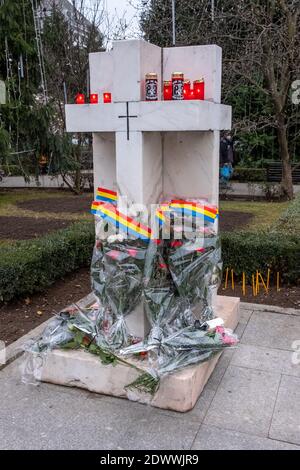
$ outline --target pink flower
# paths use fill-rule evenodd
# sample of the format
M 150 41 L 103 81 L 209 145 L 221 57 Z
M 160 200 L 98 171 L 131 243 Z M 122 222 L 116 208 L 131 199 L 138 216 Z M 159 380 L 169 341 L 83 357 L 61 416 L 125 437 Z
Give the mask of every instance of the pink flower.
M 132 257 L 135 257 L 137 254 L 137 250 L 135 249 L 129 249 L 127 250 L 128 254 Z
M 223 335 L 225 332 L 225 328 L 222 326 L 217 326 L 215 332 L 221 335 Z
M 229 336 L 225 334 L 222 339 L 224 344 L 231 345 L 237 344 L 236 343 L 237 341 L 236 340 L 233 336 Z
M 117 260 L 119 258 L 120 254 L 120 252 L 116 250 L 112 250 L 108 252 L 107 251 L 107 256 L 111 257 L 112 259 Z

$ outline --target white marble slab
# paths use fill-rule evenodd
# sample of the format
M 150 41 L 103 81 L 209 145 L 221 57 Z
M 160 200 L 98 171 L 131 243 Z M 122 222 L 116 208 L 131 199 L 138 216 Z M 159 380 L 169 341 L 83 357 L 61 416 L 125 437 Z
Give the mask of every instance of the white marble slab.
M 164 134 L 164 150 L 163 169 L 164 175 L 163 182 L 163 192 L 166 199 L 175 196 L 181 198 L 203 198 L 218 206 L 219 188 L 219 131 L 213 132 L 169 132 Z
M 127 134 L 124 132 L 116 132 L 116 171 L 119 194 L 127 196 L 129 203 L 145 204 L 146 205 L 158 203 L 162 192 L 162 154 L 161 137 L 159 133 L 149 133 L 145 134 L 134 131 L 130 133 L 130 140 L 127 140 Z
M 205 90 L 206 99 L 220 104 L 221 95 L 222 49 L 215 45 L 208 45 L 168 48 L 163 49 L 144 40 L 121 40 L 113 42 L 113 50 L 108 52 L 90 53 L 90 72 L 91 92 L 102 94 L 106 91 L 111 92 L 114 102 L 145 100 L 145 75 L 149 72 L 156 72 L 158 76 L 158 96 L 161 97 L 161 85 L 164 80 L 170 80 L 173 71 L 182 71 L 191 82 L 202 77 L 205 79 Z
M 163 76 L 164 80 L 170 80 L 172 72 L 176 71 L 183 72 L 186 79 L 190 79 L 192 82 L 203 77 L 205 80 L 205 99 L 214 101 L 216 103 L 221 103 L 221 86 L 222 64 L 222 50 L 219 46 L 213 45 L 201 45 L 199 46 L 194 46 L 163 48 Z
M 139 116 L 130 119 L 130 129 L 133 131 L 142 131 L 146 132 L 163 131 L 167 132 L 176 131 L 186 131 L 190 130 L 195 131 L 222 130 L 231 128 L 231 107 L 206 101 L 198 101 L 181 101 L 137 102 L 129 103 L 129 116 Z M 126 132 L 127 128 L 127 123 L 125 118 L 118 118 L 126 115 L 126 103 L 117 103 L 103 104 L 99 104 L 71 105 L 66 105 L 66 126 L 67 132 L 112 132 L 121 131 Z
M 93 133 L 93 162 L 94 184 L 95 197 L 98 186 L 113 190 L 117 190 L 116 163 L 115 137 L 115 133 L 111 132 L 104 133 Z
M 144 99 L 145 77 L 146 73 L 151 72 L 157 72 L 160 81 L 161 75 L 161 50 L 159 47 L 142 40 L 134 40 L 122 40 L 113 42 L 114 75 L 113 73 L 114 87 L 113 99 L 115 102 L 134 101 L 139 101 Z
M 99 96 L 99 103 L 103 103 L 103 93 L 108 92 L 114 94 L 114 64 L 112 51 L 106 52 L 89 53 L 90 79 L 90 89 L 91 93 L 97 93 Z

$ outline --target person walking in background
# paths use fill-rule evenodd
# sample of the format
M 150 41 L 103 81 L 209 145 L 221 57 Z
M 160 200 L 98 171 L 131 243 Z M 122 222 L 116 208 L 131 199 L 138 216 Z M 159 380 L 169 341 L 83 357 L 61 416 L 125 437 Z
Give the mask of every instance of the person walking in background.
M 228 162 L 228 144 L 225 135 L 222 135 L 220 141 L 220 167 L 222 168 L 224 164 Z
M 229 134 L 226 136 L 227 146 L 227 163 L 233 167 L 234 161 L 234 142 L 233 138 L 231 134 Z
M 222 186 L 227 186 L 232 175 L 233 171 L 234 156 L 233 141 L 232 136 L 229 134 L 221 136 L 220 145 L 220 182 Z

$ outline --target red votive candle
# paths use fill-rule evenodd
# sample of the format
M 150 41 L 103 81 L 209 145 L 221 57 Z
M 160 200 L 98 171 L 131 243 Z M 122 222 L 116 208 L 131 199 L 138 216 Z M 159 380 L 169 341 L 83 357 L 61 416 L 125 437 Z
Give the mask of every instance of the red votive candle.
M 90 103 L 93 104 L 98 104 L 98 94 L 90 94 Z
M 104 103 L 111 103 L 112 97 L 111 93 L 107 92 L 103 93 L 103 99 Z
M 76 104 L 85 104 L 85 95 L 83 94 L 78 93 L 76 96 L 75 101 Z
M 172 100 L 172 81 L 164 81 L 164 100 Z
M 183 92 L 184 96 L 184 100 L 186 100 L 190 99 L 191 88 L 191 84 L 190 80 L 185 80 L 184 83 L 184 87 Z
M 194 94 L 194 90 L 192 89 L 190 89 L 190 91 L 188 99 L 190 100 L 194 100 L 195 99 Z
M 203 100 L 204 100 L 205 94 L 205 84 L 204 79 L 200 79 L 202 80 L 198 80 L 194 81 L 194 99 Z

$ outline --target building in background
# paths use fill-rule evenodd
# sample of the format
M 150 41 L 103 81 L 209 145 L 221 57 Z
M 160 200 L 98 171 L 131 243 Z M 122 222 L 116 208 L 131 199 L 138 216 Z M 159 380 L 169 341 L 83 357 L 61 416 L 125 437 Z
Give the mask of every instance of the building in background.
M 70 22 L 71 26 L 78 31 L 78 35 L 82 37 L 86 34 L 87 28 L 91 27 L 91 24 L 84 14 L 84 11 L 80 11 L 76 6 L 76 2 L 67 0 L 42 0 L 40 8 L 40 12 L 41 24 L 46 16 L 50 16 L 54 8 L 57 8 L 65 17 L 68 22 Z

